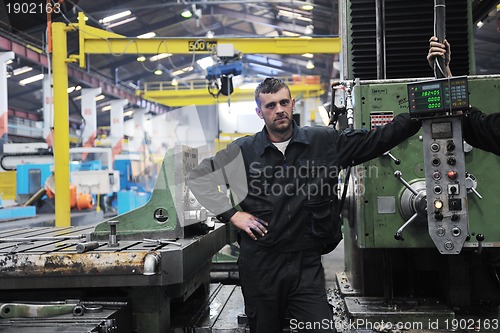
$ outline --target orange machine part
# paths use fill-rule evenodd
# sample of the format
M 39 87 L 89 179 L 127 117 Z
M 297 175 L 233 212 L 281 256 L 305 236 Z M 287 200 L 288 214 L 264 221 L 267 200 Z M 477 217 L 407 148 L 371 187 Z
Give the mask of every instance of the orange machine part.
M 89 194 L 78 194 L 77 199 L 77 207 L 79 210 L 90 209 L 92 208 L 93 204 L 93 200 L 91 195 Z
M 70 206 L 71 208 L 75 208 L 77 204 L 77 191 L 76 185 L 70 184 Z

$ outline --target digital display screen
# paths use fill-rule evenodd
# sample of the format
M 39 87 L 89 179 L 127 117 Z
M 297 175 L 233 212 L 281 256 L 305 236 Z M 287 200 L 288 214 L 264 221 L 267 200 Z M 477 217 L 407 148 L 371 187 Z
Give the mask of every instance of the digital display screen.
M 468 107 L 468 90 L 466 77 L 457 77 L 453 78 L 438 79 L 430 81 L 419 82 L 408 84 L 408 90 L 409 110 L 411 114 L 423 115 L 436 114 L 452 111 L 461 110 Z
M 431 137 L 434 139 L 440 139 L 451 138 L 453 137 L 452 124 L 451 122 L 434 122 L 432 123 L 431 124 Z

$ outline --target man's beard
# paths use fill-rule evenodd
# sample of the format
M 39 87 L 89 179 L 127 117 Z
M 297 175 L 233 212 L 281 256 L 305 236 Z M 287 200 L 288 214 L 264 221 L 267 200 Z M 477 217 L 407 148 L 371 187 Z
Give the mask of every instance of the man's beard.
M 288 131 L 292 125 L 291 119 L 286 116 L 281 118 L 280 118 L 273 121 L 271 129 L 272 129 L 272 131 L 279 133 L 284 133 Z M 281 120 L 286 120 L 287 122 L 286 126 L 278 125 L 277 126 L 276 121 L 280 121 Z

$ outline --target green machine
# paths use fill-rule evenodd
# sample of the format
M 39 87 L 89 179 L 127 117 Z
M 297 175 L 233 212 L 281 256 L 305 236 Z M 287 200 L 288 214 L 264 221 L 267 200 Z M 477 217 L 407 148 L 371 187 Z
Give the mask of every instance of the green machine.
M 500 176 L 495 172 L 500 162 L 500 157 L 472 147 L 465 142 L 454 142 L 465 158 L 456 164 L 463 164 L 464 181 L 459 185 L 464 195 L 461 209 L 449 208 L 455 213 L 462 214 L 458 220 L 451 213 L 448 220 L 436 221 L 434 207 L 436 182 L 432 173 L 426 175 L 426 166 L 434 172 L 444 165 L 442 192 L 440 198 L 446 201 L 456 189 L 453 184 L 458 184 L 448 178 L 448 169 L 453 171 L 456 167 L 445 163 L 436 167 L 431 157 L 424 158 L 425 151 L 432 151 L 432 144 L 426 144 L 424 126 L 419 133 L 380 157 L 352 169 L 349 190 L 343 211 L 344 223 L 345 271 L 338 275 L 339 286 L 351 318 L 369 317 L 375 320 L 395 320 L 394 316 L 423 323 L 434 317 L 441 323 L 439 328 L 446 329 L 446 323 L 457 319 L 461 312 L 482 309 L 481 314 L 496 318 L 496 309 L 500 301 L 500 226 L 497 222 L 498 190 Z M 374 129 L 397 114 L 409 111 L 408 86 L 414 84 L 415 80 L 356 81 L 353 87 L 355 124 Z M 500 101 L 500 76 L 471 76 L 467 78 L 470 104 L 486 112 L 493 112 Z M 447 241 L 456 242 L 449 251 L 445 250 Z M 445 139 L 444 149 L 447 157 L 446 144 L 451 144 L 451 140 Z M 451 202 L 444 202 L 443 208 L 450 207 Z M 402 310 L 405 306 L 412 309 L 408 313 Z
M 5 332 L 32 332 L 43 327 L 45 332 L 59 332 L 66 326 L 74 328 L 73 332 L 137 332 L 160 333 L 172 331 L 175 319 L 185 315 L 177 310 L 188 302 L 203 303 L 210 293 L 210 274 L 213 257 L 226 243 L 226 227 L 208 217 L 206 211 L 194 198 L 185 183 L 185 179 L 190 170 L 199 163 L 197 149 L 178 145 L 168 151 L 161 166 L 152 196 L 144 206 L 95 225 L 57 228 L 46 227 L 32 228 L 21 228 L 0 231 L 0 331 Z
M 455 1 L 446 18 L 448 34 L 453 50 L 452 70 L 455 76 L 450 80 L 432 79 L 432 72 L 425 58 L 429 37 L 434 34 L 432 23 L 435 1 L 407 2 L 351 0 L 340 4 L 343 32 L 344 86 L 349 87 L 350 97 L 343 96 L 340 101 L 348 106 L 352 104 L 352 122 L 354 127 L 375 130 L 398 114 L 407 113 L 422 120 L 422 129 L 415 135 L 382 156 L 351 169 L 344 179 L 348 185 L 343 209 L 345 270 L 337 274 L 337 285 L 348 320 L 357 329 L 365 329 L 369 332 L 383 329 L 382 323 L 400 324 L 391 328 L 421 331 L 465 331 L 500 332 L 498 309 L 500 302 L 500 226 L 497 222 L 499 175 L 495 172 L 500 162 L 500 157 L 473 147 L 461 139 L 461 114 L 470 104 L 486 113 L 497 112 L 500 101 L 500 75 L 474 76 L 472 45 L 472 1 L 463 0 Z M 439 105 L 433 103 L 452 91 L 459 92 L 454 109 L 449 106 L 445 113 L 431 111 Z M 428 103 L 423 109 L 415 105 L 415 98 L 422 98 Z

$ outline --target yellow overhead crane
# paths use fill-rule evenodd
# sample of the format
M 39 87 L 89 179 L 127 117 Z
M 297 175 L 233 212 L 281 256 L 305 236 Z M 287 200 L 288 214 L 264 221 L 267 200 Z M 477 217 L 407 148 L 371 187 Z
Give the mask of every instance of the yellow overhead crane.
M 139 39 L 140 38 L 131 38 L 85 25 L 84 14 L 80 12 L 78 28 L 80 32 L 80 47 L 79 62 L 81 67 L 86 67 L 86 54 L 134 54 L 138 55 L 167 53 L 172 54 L 212 54 L 218 44 L 232 44 L 234 49 L 246 54 L 298 54 L 311 53 L 338 54 L 340 50 L 340 38 L 285 37 L 273 37 L 269 38 L 253 37 L 225 37 L 208 39 L 188 37 Z M 178 86 L 170 89 L 168 84 L 156 85 L 157 89 L 153 89 L 151 84 L 143 90 L 137 90 L 136 94 L 144 98 L 164 105 L 176 107 L 191 104 L 204 105 L 218 103 L 217 99 L 208 94 L 205 81 L 203 87 L 190 85 L 186 87 Z M 324 93 L 320 83 L 293 82 L 290 87 L 294 96 L 311 97 L 316 97 Z M 230 97 L 231 101 L 253 100 L 253 90 L 235 88 Z
M 79 56 L 69 56 L 77 58 L 81 67 L 86 67 L 86 54 L 111 54 L 115 55 L 130 54 L 138 55 L 167 53 L 176 54 L 212 54 L 215 47 L 218 43 L 234 45 L 234 49 L 244 54 L 302 54 L 306 53 L 339 54 L 341 46 L 339 37 L 321 37 L 317 38 L 308 37 L 217 37 L 213 38 L 181 37 L 155 38 L 145 39 L 128 37 L 86 25 L 83 13 L 79 13 L 78 24 L 70 25 L 79 31 Z
M 309 53 L 338 54 L 340 50 L 340 38 L 280 37 L 261 38 L 257 37 L 245 38 L 241 37 L 204 39 L 196 38 L 162 38 L 142 39 L 128 37 L 86 25 L 84 13 L 80 12 L 78 16 L 78 23 L 68 24 L 58 22 L 52 23 L 52 40 L 57 42 L 53 44 L 52 60 L 53 68 L 54 106 L 56 114 L 54 121 L 54 135 L 55 183 L 56 194 L 55 199 L 55 226 L 70 226 L 69 159 L 69 116 L 67 87 L 68 89 L 68 62 L 79 62 L 80 67 L 85 68 L 86 54 L 111 54 L 115 55 L 130 54 L 157 54 L 161 53 L 184 54 L 202 53 L 211 54 L 217 43 L 233 44 L 234 48 L 244 54 L 300 54 Z M 79 54 L 67 55 L 67 31 L 79 31 Z

